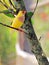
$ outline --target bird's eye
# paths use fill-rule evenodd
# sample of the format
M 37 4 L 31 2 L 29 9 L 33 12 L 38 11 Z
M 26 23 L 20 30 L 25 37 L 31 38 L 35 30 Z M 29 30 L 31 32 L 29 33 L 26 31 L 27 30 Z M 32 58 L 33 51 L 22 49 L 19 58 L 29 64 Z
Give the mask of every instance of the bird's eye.
M 22 11 L 23 14 L 26 14 L 26 11 Z
M 24 11 L 21 12 L 24 13 Z

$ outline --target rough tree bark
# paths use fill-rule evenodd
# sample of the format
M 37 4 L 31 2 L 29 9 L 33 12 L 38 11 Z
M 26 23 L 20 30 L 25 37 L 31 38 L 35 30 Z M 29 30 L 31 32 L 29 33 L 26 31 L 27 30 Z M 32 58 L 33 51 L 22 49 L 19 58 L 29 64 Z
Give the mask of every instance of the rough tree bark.
M 49 65 L 49 63 L 46 57 L 46 56 L 43 51 L 39 41 L 34 30 L 34 26 L 33 28 L 31 21 L 31 17 L 28 16 L 26 12 L 26 17 L 25 22 L 23 26 L 23 30 L 24 28 L 25 30 L 28 34 L 29 35 L 25 34 L 27 38 L 28 39 L 30 44 L 32 44 L 32 48 L 31 46 L 32 50 L 31 50 L 35 55 L 39 65 Z M 24 3 L 24 1 L 22 0 L 15 0 L 20 4 L 21 8 L 19 9 L 23 10 L 26 10 Z

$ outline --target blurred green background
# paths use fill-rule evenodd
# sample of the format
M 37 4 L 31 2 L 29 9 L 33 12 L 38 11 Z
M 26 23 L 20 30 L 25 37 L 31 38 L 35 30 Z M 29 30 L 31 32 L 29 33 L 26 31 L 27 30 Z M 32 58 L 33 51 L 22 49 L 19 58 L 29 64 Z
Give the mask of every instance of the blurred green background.
M 40 36 L 42 37 L 40 41 L 41 43 L 41 45 L 46 55 L 49 57 L 49 5 L 47 5 L 49 4 L 45 5 L 37 9 L 35 14 L 33 18 L 34 20 L 34 27 L 36 34 L 39 40 Z
M 0 60 L 3 64 L 1 65 L 6 65 L 12 60 L 16 58 L 16 48 L 15 46 L 17 39 L 18 41 L 17 36 L 18 38 L 18 32 L 17 31 L 13 31 L 12 33 L 12 29 L 10 29 L 4 26 L 0 25 Z M 5 14 L 1 13 L 0 16 L 0 22 L 10 25 L 12 24 L 10 23 L 14 20 L 12 19 L 14 18 L 6 16 Z M 7 10 L 0 2 L 0 11 Z M 9 65 L 10 65 L 10 64 L 9 63 Z
M 46 55 L 49 57 L 49 5 L 44 5 L 46 6 L 43 6 L 37 9 L 34 16 L 33 15 L 32 19 L 34 22 L 33 26 L 34 26 L 35 31 L 38 38 L 38 40 L 40 36 L 42 36 L 41 41 L 40 39 L 41 45 Z M 16 50 L 15 45 L 18 39 L 18 33 L 19 32 L 15 31 L 11 33 L 10 29 L 4 26 L 0 25 L 0 58 L 4 59 L 1 61 L 4 62 L 2 61 L 8 62 L 4 60 L 7 60 L 9 55 L 11 55 L 12 58 L 15 58 L 16 54 Z M 10 25 L 13 20 L 13 18 L 11 17 L 9 17 L 2 13 L 1 15 L 0 13 L 0 22 L 6 23 L 6 24 Z M 0 11 L 7 10 L 1 3 L 0 5 Z M 6 63 L 5 65 L 7 65 Z M 6 0 L 6 1 L 7 1 L 8 0 Z M 33 22 L 32 21 L 32 23 L 33 23 Z M 12 55 L 13 55 L 13 56 L 12 57 Z

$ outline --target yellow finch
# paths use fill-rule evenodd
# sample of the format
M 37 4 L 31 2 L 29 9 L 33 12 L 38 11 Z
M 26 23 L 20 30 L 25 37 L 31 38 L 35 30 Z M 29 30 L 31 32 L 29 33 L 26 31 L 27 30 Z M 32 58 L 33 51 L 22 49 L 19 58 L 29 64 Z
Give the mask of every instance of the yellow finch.
M 12 27 L 16 28 L 20 28 L 23 24 L 25 20 L 25 17 L 26 11 L 19 11 L 19 12 L 15 17 L 12 24 Z

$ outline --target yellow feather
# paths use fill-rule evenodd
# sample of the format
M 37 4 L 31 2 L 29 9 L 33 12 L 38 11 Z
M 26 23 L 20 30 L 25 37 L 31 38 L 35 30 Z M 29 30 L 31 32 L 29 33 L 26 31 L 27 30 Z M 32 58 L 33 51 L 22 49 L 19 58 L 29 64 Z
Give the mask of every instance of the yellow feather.
M 21 20 L 18 18 L 23 17 L 24 14 L 23 14 L 21 10 L 16 17 L 14 19 L 12 25 L 12 27 L 19 28 L 23 25 L 24 21 L 25 20 Z
M 12 27 L 19 28 L 23 25 L 23 22 L 22 22 L 16 18 L 13 20 Z

